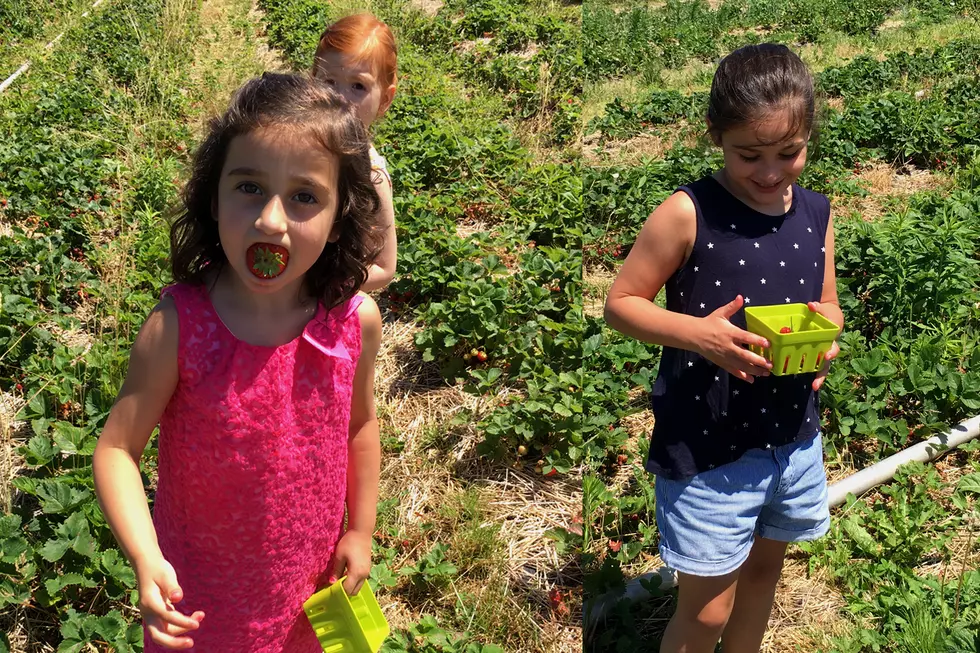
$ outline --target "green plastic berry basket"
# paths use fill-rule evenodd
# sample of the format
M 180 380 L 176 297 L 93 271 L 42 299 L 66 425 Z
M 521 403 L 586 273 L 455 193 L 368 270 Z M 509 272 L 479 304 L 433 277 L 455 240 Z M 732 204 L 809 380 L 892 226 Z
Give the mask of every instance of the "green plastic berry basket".
M 831 347 L 839 332 L 837 325 L 823 315 L 810 311 L 806 303 L 750 307 L 745 308 L 747 330 L 768 339 L 771 345 L 768 349 L 750 345 L 751 350 L 767 359 L 773 365 L 771 372 L 775 377 L 816 372 L 823 366 L 824 357 Z M 785 327 L 792 329 L 791 333 L 779 333 Z
M 372 591 L 366 581 L 356 595 L 349 597 L 342 587 L 345 577 L 315 594 L 305 602 L 303 608 L 325 653 L 376 653 L 389 634 L 389 626 Z

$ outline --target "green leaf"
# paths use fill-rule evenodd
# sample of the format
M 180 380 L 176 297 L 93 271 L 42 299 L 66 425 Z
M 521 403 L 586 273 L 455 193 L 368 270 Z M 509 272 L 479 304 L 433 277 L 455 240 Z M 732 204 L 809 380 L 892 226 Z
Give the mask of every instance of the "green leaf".
M 121 635 L 125 634 L 127 623 L 118 611 L 114 610 L 97 620 L 97 632 L 102 635 L 104 639 L 111 641 L 116 639 Z
M 863 551 L 874 557 L 880 556 L 880 547 L 873 537 L 863 526 L 859 518 L 855 515 L 851 514 L 846 517 L 841 523 L 842 527 L 848 535 L 858 546 Z
M 980 494 L 980 472 L 968 474 L 961 477 L 957 486 L 958 491 Z
M 0 516 L 0 540 L 19 534 L 22 521 L 21 517 L 15 514 Z
M 47 464 L 53 459 L 57 452 L 52 444 L 51 439 L 46 435 L 35 435 L 28 443 L 24 450 L 26 462 L 33 466 L 42 466 Z
M 114 579 L 121 584 L 128 588 L 134 588 L 136 584 L 136 579 L 134 571 L 122 555 L 115 549 L 109 549 L 103 552 L 101 560 L 102 567 L 108 576 Z
M 66 587 L 70 585 L 79 585 L 90 588 L 98 586 L 96 582 L 78 573 L 67 573 L 60 576 L 45 581 L 45 586 L 48 592 L 52 597 L 57 595 Z
M 38 551 L 45 560 L 49 562 L 54 562 L 61 559 L 71 546 L 71 542 L 64 539 L 51 539 L 46 542 Z

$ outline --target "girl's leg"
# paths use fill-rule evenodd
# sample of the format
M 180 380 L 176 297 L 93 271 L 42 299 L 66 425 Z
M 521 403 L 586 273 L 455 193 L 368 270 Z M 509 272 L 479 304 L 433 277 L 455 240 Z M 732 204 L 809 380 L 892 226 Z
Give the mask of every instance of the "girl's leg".
M 722 639 L 724 653 L 758 653 L 765 633 L 772 608 L 777 584 L 781 574 L 787 543 L 768 539 L 756 536 L 755 541 L 748 558 L 738 571 L 738 585 L 730 620 Z
M 679 592 L 677 608 L 664 634 L 659 653 L 713 653 L 717 643 L 729 620 L 736 594 L 736 582 L 739 576 L 739 570 L 723 576 L 711 577 L 702 577 L 679 573 L 678 584 Z

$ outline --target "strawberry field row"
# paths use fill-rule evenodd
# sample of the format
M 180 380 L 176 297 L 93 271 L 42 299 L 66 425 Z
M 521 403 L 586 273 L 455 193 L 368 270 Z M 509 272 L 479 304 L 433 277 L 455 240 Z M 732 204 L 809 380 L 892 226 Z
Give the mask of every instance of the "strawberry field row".
M 164 34 L 166 5 L 163 1 L 119 2 L 99 20 L 69 31 L 53 55 L 3 96 L 0 130 L 9 135 L 0 146 L 0 214 L 10 230 L 2 239 L 0 338 L 3 384 L 13 401 L 24 404 L 17 418 L 24 422 L 21 472 L 13 481 L 9 512 L 0 522 L 0 609 L 40 625 L 27 634 L 32 644 L 57 643 L 59 652 L 81 651 L 93 644 L 126 652 L 142 646 L 142 630 L 131 609 L 135 579 L 108 529 L 92 490 L 91 453 L 125 367 L 124 345 L 154 302 L 167 242 L 154 216 L 174 201 L 176 160 L 163 154 L 188 136 L 182 125 L 187 105 L 178 89 L 186 63 L 187 51 Z M 179 26 L 178 37 L 191 40 L 196 22 L 193 14 Z M 95 317 L 101 321 L 98 339 L 85 334 Z M 137 262 L 118 268 L 121 255 Z
M 710 61 L 738 46 L 753 42 L 809 43 L 834 33 L 856 36 L 873 34 L 894 10 L 907 10 L 922 23 L 939 22 L 957 15 L 977 11 L 976 0 L 789 0 L 727 0 L 716 7 L 705 0 L 669 0 L 663 8 L 650 9 L 645 2 L 632 2 L 620 10 L 598 0 L 590 0 L 583 4 L 583 48 L 586 76 L 591 79 L 640 73 L 653 80 L 663 68 L 679 68 L 692 59 Z

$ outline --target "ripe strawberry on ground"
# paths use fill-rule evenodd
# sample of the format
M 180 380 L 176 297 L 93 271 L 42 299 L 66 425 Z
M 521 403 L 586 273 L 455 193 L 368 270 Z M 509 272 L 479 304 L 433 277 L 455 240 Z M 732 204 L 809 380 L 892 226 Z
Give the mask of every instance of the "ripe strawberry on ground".
M 486 353 L 482 351 L 481 351 L 477 353 L 477 357 L 480 362 L 485 362 L 488 358 Z
M 619 552 L 621 548 L 621 542 L 615 540 L 611 540 L 608 545 L 610 550 L 615 553 Z
M 265 243 L 260 243 L 249 247 L 246 254 L 246 263 L 250 271 L 258 278 L 269 279 L 277 277 L 285 270 L 289 257 L 288 250 L 282 246 Z

